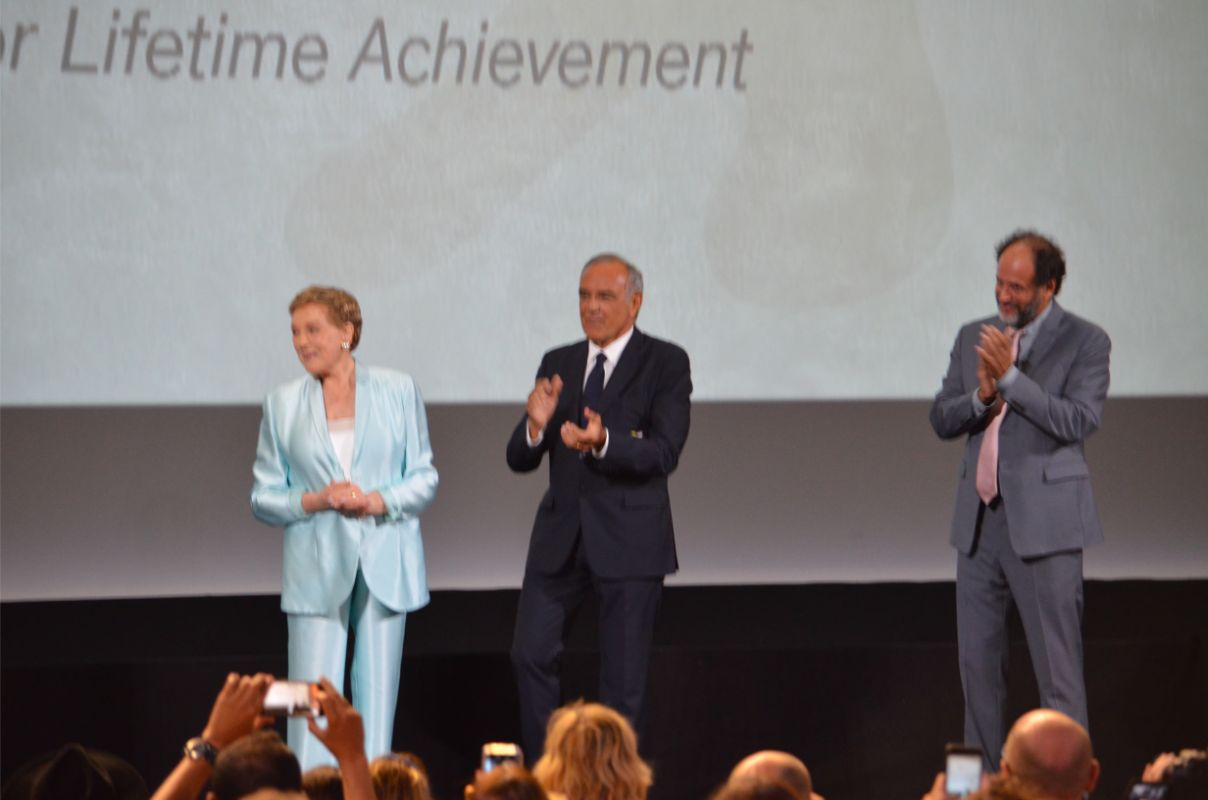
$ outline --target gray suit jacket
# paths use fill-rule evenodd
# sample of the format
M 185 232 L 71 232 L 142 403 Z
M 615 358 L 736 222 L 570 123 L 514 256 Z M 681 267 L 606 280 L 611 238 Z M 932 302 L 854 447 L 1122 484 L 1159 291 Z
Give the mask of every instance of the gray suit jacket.
M 1022 375 L 1002 394 L 1010 406 L 999 433 L 999 485 L 1013 548 L 1022 558 L 1078 549 L 1103 540 L 1082 442 L 1098 428 L 1109 383 L 1110 339 L 1101 328 L 1062 309 L 1055 303 L 1020 369 Z M 947 373 L 930 411 L 930 422 L 942 439 L 968 436 L 961 464 L 950 541 L 960 552 L 969 553 L 973 547 L 980 503 L 975 486 L 977 459 L 989 414 L 976 415 L 971 397 L 978 387 L 976 346 L 983 323 L 1003 327 L 997 316 L 968 323 L 958 332 Z

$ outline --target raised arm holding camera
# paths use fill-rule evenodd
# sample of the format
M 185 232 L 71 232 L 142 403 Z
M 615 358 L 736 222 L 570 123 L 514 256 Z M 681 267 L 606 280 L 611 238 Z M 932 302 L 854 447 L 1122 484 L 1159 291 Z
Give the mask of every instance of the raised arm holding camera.
M 241 676 L 232 672 L 228 676 L 214 703 L 207 723 L 200 735 L 186 742 L 182 759 L 153 795 L 152 800 L 179 800 L 196 798 L 210 778 L 219 752 L 235 741 L 247 735 L 271 719 L 262 714 L 264 699 L 274 678 L 261 672 L 253 676 Z
M 274 682 L 273 676 L 263 673 L 248 677 L 230 673 L 217 697 L 208 721 L 200 736 L 186 742 L 184 756 L 153 796 L 151 800 L 195 800 L 209 780 L 215 779 L 206 800 L 235 800 L 256 789 L 266 788 L 287 791 L 301 791 L 301 771 L 296 757 L 273 732 L 264 732 L 256 742 L 248 738 L 260 728 L 271 724 L 273 717 L 265 711 L 265 701 Z M 325 722 L 323 726 L 311 715 L 307 722 L 310 732 L 332 753 L 339 765 L 345 800 L 375 800 L 364 744 L 364 729 L 361 716 L 325 677 L 311 687 L 312 698 Z

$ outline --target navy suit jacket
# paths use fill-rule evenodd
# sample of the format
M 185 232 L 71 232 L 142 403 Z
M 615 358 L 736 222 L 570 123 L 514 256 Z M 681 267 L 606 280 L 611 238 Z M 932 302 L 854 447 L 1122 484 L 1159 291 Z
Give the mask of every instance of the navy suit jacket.
M 1109 383 L 1110 339 L 1101 328 L 1062 309 L 1055 301 L 1013 384 L 1001 392 L 1009 407 L 999 432 L 999 487 L 1013 549 L 1023 558 L 1082 548 L 1103 540 L 1084 453 L 1084 440 L 1098 428 Z M 980 504 L 975 487 L 978 454 L 990 414 L 975 414 L 971 395 L 978 389 L 976 347 L 983 323 L 1003 327 L 1001 320 L 996 317 L 970 322 L 961 329 L 951 352 L 949 368 L 931 409 L 930 421 L 937 434 L 943 439 L 968 436 L 961 466 L 951 533 L 951 543 L 966 555 L 973 547 Z
M 604 457 L 583 456 L 563 444 L 559 430 L 566 420 L 578 423 L 588 348 L 586 340 L 546 352 L 536 376 L 540 379 L 560 375 L 564 383 L 555 411 L 538 446 L 530 447 L 526 440 L 527 416 L 521 419 L 507 445 L 507 463 L 516 472 L 533 471 L 548 454 L 550 485 L 537 509 L 525 569 L 549 575 L 565 567 L 580 533 L 589 567 L 601 578 L 659 577 L 676 571 L 677 561 L 667 479 L 676 466 L 689 431 L 691 382 L 689 358 L 682 348 L 634 330 L 604 389 L 598 410 L 610 438 Z

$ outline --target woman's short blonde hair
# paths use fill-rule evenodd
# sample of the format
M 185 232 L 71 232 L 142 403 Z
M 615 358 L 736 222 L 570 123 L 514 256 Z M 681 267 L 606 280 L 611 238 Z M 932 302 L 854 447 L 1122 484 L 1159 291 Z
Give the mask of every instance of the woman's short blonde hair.
M 318 304 L 326 307 L 332 321 L 337 325 L 353 324 L 353 332 L 349 347 L 350 350 L 355 350 L 360 340 L 362 325 L 362 317 L 359 303 L 352 294 L 340 288 L 312 285 L 299 292 L 290 303 L 288 311 L 292 314 L 299 307 L 310 304 Z
M 651 769 L 638 755 L 636 735 L 626 719 L 607 706 L 579 700 L 555 711 L 548 723 L 544 753 L 534 767 L 533 774 L 549 793 L 559 793 L 576 800 L 644 800 L 653 781 Z

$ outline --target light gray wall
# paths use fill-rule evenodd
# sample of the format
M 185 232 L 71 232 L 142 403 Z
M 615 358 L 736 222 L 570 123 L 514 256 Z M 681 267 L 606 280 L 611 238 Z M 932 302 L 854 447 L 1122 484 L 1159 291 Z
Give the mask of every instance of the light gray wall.
M 246 503 L 260 410 L 254 407 L 129 407 L 121 408 L 4 408 L 0 415 L 0 595 L 5 600 L 271 593 L 279 590 L 281 533 L 253 521 Z M 946 532 L 961 445 L 937 441 L 926 422 L 926 401 L 695 404 L 691 437 L 671 486 L 681 566 L 676 582 L 687 584 L 951 580 L 954 563 Z M 1208 439 L 1208 398 L 1109 399 L 1102 429 L 1087 446 L 1108 543 L 1087 552 L 1088 577 L 1208 578 L 1208 532 L 1202 512 L 1208 469 L 1202 450 Z M 513 475 L 503 461 L 504 444 L 522 409 L 517 405 L 436 405 L 429 408 L 431 433 L 442 482 L 435 503 L 422 518 L 430 581 L 434 588 L 518 587 L 533 510 L 545 486 L 545 474 Z

